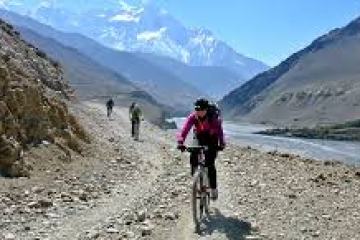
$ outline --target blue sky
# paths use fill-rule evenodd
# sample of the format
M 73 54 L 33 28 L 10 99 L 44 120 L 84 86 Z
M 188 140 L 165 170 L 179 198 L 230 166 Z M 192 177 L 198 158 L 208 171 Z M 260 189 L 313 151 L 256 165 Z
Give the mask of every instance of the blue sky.
M 342 27 L 355 18 L 360 16 L 360 0 L 153 0 L 157 5 L 161 6 L 187 26 L 198 27 L 202 26 L 210 30 L 219 38 L 226 41 L 239 52 L 246 55 L 260 60 L 272 66 L 276 65 L 290 55 L 306 46 L 318 37 L 337 27 Z

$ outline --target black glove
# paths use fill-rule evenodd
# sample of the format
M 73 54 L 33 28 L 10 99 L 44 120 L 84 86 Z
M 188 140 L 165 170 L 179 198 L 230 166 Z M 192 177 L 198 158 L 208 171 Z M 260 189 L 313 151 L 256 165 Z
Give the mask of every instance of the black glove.
M 177 146 L 177 150 L 178 149 L 182 152 L 184 152 L 186 150 L 186 146 L 182 145 L 184 144 L 180 144 Z
M 218 151 L 223 151 L 225 149 L 225 145 L 224 144 L 220 144 L 218 147 Z

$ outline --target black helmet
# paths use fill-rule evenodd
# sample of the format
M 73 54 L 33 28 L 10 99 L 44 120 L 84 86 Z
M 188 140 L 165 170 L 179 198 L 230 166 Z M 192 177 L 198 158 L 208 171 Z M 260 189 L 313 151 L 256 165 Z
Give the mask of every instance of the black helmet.
M 204 110 L 208 109 L 209 105 L 209 101 L 207 99 L 203 98 L 200 98 L 196 100 L 194 104 L 194 109 L 197 110 Z

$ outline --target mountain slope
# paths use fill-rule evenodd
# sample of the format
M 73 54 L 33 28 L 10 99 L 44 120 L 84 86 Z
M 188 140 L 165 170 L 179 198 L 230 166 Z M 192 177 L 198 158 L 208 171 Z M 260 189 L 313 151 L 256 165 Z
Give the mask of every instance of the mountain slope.
M 360 118 L 360 110 L 359 106 L 360 96 L 360 70 L 358 66 L 360 62 L 360 44 L 358 40 L 360 36 L 360 19 L 356 19 L 344 28 L 337 29 L 317 39 L 308 47 L 294 54 L 278 66 L 264 73 L 260 74 L 239 88 L 224 97 L 220 103 L 228 117 L 244 117 L 248 120 L 259 122 L 269 122 L 279 125 L 307 125 L 335 123 Z
M 237 74 L 224 67 L 206 66 L 190 66 L 178 61 L 168 57 L 158 56 L 153 55 L 155 54 L 140 53 L 136 53 L 136 55 L 149 61 L 153 62 L 155 65 L 173 72 L 176 76 L 180 78 L 184 81 L 203 91 L 208 95 L 216 99 L 220 99 L 224 94 L 229 92 L 243 83 L 246 80 L 242 78 Z
M 69 113 L 67 106 L 67 102 L 73 95 L 72 90 L 64 79 L 62 68 L 56 62 L 49 58 L 42 52 L 20 38 L 19 33 L 14 30 L 13 26 L 7 24 L 0 19 L 0 172 L 4 172 L 11 176 L 16 176 L 27 175 L 27 168 L 21 153 L 23 149 L 28 149 L 45 141 L 54 144 L 64 151 L 64 152 L 69 159 L 73 150 L 78 153 L 83 151 L 82 144 L 82 140 L 88 141 L 87 135 L 74 116 Z
M 62 31 L 69 32 L 77 32 L 94 39 L 109 47 L 120 50 L 131 51 L 136 51 L 159 54 L 171 57 L 188 64 L 196 66 L 222 66 L 228 68 L 237 73 L 244 78 L 248 79 L 258 73 L 267 69 L 269 67 L 259 61 L 246 57 L 238 53 L 224 42 L 216 39 L 210 31 L 201 28 L 193 29 L 188 29 L 164 10 L 149 2 L 145 4 L 130 5 L 124 0 L 118 1 L 110 0 L 105 3 L 99 0 L 92 1 L 92 4 L 84 3 L 79 8 L 79 4 L 69 0 L 47 2 L 49 3 L 45 4 L 40 0 L 23 0 L 20 5 L 16 0 L 9 0 L 6 4 L 7 8 L 18 13 L 29 15 L 39 21 Z
M 54 59 L 60 62 L 64 69 L 64 76 L 70 81 L 70 85 L 77 91 L 78 95 L 81 99 L 97 99 L 105 102 L 110 95 L 115 99 L 116 105 L 125 106 L 129 106 L 134 101 L 138 102 L 142 107 L 146 118 L 155 124 L 162 125 L 164 121 L 163 117 L 173 111 L 170 107 L 160 104 L 147 93 L 140 89 L 120 75 L 100 65 L 72 48 L 65 47 L 53 39 L 46 38 L 26 28 L 19 27 L 18 29 L 23 37 L 29 42 L 48 54 Z
M 70 83 L 77 91 L 80 98 L 94 98 L 108 96 L 133 91 L 138 89 L 135 85 L 127 80 L 123 77 L 102 66 L 85 56 L 75 49 L 64 46 L 53 39 L 44 37 L 26 28 L 18 27 L 17 29 L 26 40 L 48 54 L 54 59 L 60 62 L 64 69 L 65 76 L 69 79 Z
M 74 48 L 100 64 L 112 70 L 116 73 L 125 77 L 133 82 L 138 86 L 148 92 L 153 96 L 161 103 L 175 107 L 181 110 L 187 110 L 196 97 L 203 94 L 192 86 L 186 83 L 167 70 L 161 68 L 150 62 L 131 53 L 118 51 L 107 48 L 92 40 L 79 34 L 72 34 L 60 32 L 26 17 L 4 10 L 0 10 L 0 16 L 16 25 L 25 27 L 39 34 L 56 40 L 66 46 Z

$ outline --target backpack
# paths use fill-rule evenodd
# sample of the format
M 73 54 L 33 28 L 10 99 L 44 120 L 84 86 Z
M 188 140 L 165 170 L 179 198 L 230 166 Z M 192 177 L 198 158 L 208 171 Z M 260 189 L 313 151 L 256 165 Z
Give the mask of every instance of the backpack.
M 111 99 L 107 101 L 106 105 L 108 108 L 112 108 L 114 105 L 114 103 L 112 99 Z
M 141 117 L 141 111 L 139 107 L 138 106 L 134 106 L 130 111 L 131 111 L 131 119 L 134 120 L 139 121 Z
M 207 116 L 210 121 L 217 119 L 219 119 L 221 116 L 221 111 L 218 107 L 216 103 L 210 103 L 208 108 L 207 111 Z

